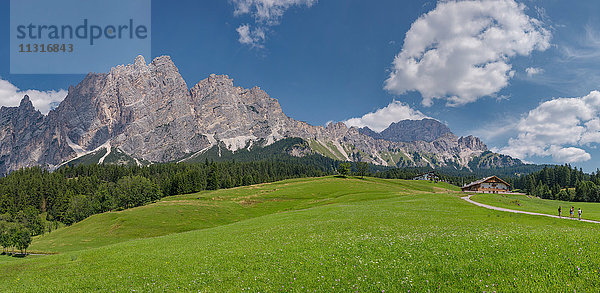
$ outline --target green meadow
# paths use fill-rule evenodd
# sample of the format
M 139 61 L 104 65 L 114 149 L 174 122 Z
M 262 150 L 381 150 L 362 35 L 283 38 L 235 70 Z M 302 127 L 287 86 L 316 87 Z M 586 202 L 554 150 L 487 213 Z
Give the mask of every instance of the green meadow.
M 582 218 L 585 219 L 600 221 L 600 203 L 576 202 L 572 202 L 543 199 L 527 195 L 503 194 L 476 194 L 470 198 L 477 202 L 494 206 L 516 210 L 541 213 L 553 215 L 558 215 L 558 207 L 562 206 L 562 216 L 569 217 L 569 211 L 572 206 L 574 207 L 574 217 L 577 217 L 577 209 L 582 208 Z
M 35 238 L 28 250 L 34 252 L 51 253 L 72 251 L 103 246 L 134 239 L 152 237 L 220 226 L 252 218 L 280 212 L 336 203 L 378 199 L 417 193 L 436 192 L 444 192 L 450 189 L 456 191 L 460 189 L 444 183 L 434 184 L 427 182 L 415 182 L 399 180 L 367 179 L 343 179 L 332 177 L 314 179 L 295 179 L 272 183 L 236 188 L 167 197 L 156 203 L 116 212 L 110 212 L 92 216 L 74 225 L 56 230 L 51 233 Z
M 167 291 L 238 292 L 324 292 L 338 291 L 367 292 L 484 292 L 541 292 L 592 291 L 600 286 L 600 233 L 596 224 L 494 211 L 475 206 L 461 199 L 456 187 L 438 183 L 393 180 L 326 177 L 290 180 L 274 183 L 170 197 L 144 207 L 93 216 L 81 222 L 35 239 L 31 248 L 37 251 L 58 252 L 58 254 L 5 261 L 0 256 L 0 292 L 43 292 L 128 291 L 159 292 Z

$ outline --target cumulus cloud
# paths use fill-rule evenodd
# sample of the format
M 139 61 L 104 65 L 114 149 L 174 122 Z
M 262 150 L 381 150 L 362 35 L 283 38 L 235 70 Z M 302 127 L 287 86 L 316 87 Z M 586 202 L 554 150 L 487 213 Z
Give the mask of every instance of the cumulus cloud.
M 435 9 L 419 17 L 411 26 L 405 37 L 402 50 L 394 59 L 391 73 L 385 84 L 385 89 L 396 94 L 402 94 L 411 91 L 417 91 L 423 96 L 423 105 L 430 106 L 435 99 L 444 99 L 450 107 L 473 102 L 482 97 L 493 95 L 508 85 L 508 81 L 514 76 L 510 58 L 518 55 L 527 56 L 535 50 L 545 51 L 550 45 L 551 34 L 540 21 L 525 14 L 525 5 L 519 4 L 513 0 L 440 1 Z
M 516 125 L 517 136 L 510 139 L 507 146 L 500 150 L 500 152 L 523 159 L 532 156 L 551 156 L 556 162 L 578 162 L 590 160 L 592 156 L 581 147 L 600 143 L 600 92 L 594 91 L 584 97 L 570 98 L 557 98 L 542 103 L 534 109 L 528 112 Z
M 412 120 L 420 120 L 428 117 L 419 111 L 411 108 L 411 107 L 398 101 L 394 101 L 387 106 L 376 111 L 366 114 L 359 118 L 352 118 L 343 122 L 349 127 L 364 127 L 366 126 L 375 131 L 380 132 L 387 128 L 391 123 L 409 119 Z
M 19 105 L 21 100 L 25 95 L 29 96 L 35 108 L 44 114 L 47 114 L 51 109 L 54 106 L 61 102 L 67 96 L 67 91 L 62 89 L 57 91 L 53 90 L 47 91 L 29 90 L 21 91 L 14 85 L 6 80 L 0 79 L 0 106 L 14 107 Z
M 551 146 L 548 152 L 556 162 L 578 162 L 587 161 L 591 159 L 591 155 L 584 150 L 579 148 L 573 147 L 565 147 Z
M 543 69 L 539 68 L 529 67 L 525 69 L 525 71 L 528 77 L 531 77 L 537 74 L 539 74 L 543 72 Z
M 279 24 L 285 12 L 293 6 L 306 7 L 310 7 L 315 4 L 318 0 L 233 0 L 234 12 L 234 16 L 251 15 L 254 19 L 254 25 L 247 24 L 241 25 L 236 29 L 239 35 L 238 41 L 243 44 L 258 48 L 262 48 L 269 28 Z

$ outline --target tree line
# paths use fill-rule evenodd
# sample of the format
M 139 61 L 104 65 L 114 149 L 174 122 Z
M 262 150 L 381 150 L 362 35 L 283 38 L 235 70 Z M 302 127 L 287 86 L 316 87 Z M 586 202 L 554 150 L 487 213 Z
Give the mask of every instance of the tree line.
M 509 180 L 513 188 L 524 192 L 531 195 L 546 199 L 552 199 L 568 201 L 587 202 L 600 202 L 600 170 L 590 174 L 584 173 L 582 169 L 578 169 L 567 164 L 555 166 L 545 166 L 542 170 L 523 176 Z
M 430 168 L 424 168 L 415 167 L 411 168 L 395 168 L 380 172 L 375 173 L 374 176 L 381 178 L 388 179 L 401 179 L 410 180 L 422 174 L 434 171 L 438 178 L 442 181 L 458 186 L 462 186 L 475 180 L 479 179 L 477 176 L 470 172 L 456 172 L 454 176 L 447 173 L 445 169 L 436 171 Z

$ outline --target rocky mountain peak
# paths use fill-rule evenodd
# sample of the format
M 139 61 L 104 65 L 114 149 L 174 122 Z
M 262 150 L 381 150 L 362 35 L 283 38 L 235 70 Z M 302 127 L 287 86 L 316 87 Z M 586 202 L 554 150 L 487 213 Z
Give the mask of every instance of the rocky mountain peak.
M 367 126 L 364 127 L 358 129 L 359 134 L 360 133 L 367 136 L 371 137 L 375 139 L 383 139 L 381 134 L 378 132 L 373 131 L 372 129 Z
M 330 135 L 336 138 L 338 138 L 342 137 L 348 132 L 349 128 L 342 122 L 337 122 L 335 123 L 330 123 L 325 127 L 325 131 Z
M 144 57 L 142 55 L 138 55 L 135 59 L 134 62 L 134 66 L 138 67 L 141 66 L 146 66 L 146 62 Z
M 387 128 L 381 132 L 382 137 L 387 140 L 394 141 L 424 141 L 431 142 L 439 138 L 448 133 L 451 133 L 450 129 L 442 123 L 436 120 L 427 118 L 420 120 L 405 120 L 393 123 Z
M 331 123 L 327 124 L 325 128 L 329 130 L 346 130 L 349 128 L 344 124 L 346 123 L 340 122 L 334 122 L 336 123 Z
M 210 85 L 217 86 L 225 86 L 232 87 L 234 86 L 233 79 L 232 79 L 227 75 L 223 75 L 211 74 L 208 78 L 207 80 Z
M 28 110 L 34 110 L 34 107 L 28 95 L 25 95 L 20 102 L 19 108 L 21 109 Z
M 179 70 L 170 57 L 170 56 L 163 55 L 163 56 L 156 57 L 150 64 L 155 69 L 159 71 L 161 71 L 179 75 Z
M 452 133 L 448 127 L 442 123 L 436 120 L 428 118 L 420 120 L 404 120 L 392 123 L 385 129 L 379 133 L 376 132 L 367 127 L 360 128 L 358 132 L 376 139 L 381 139 L 394 142 L 404 142 L 421 141 L 432 142 L 446 135 Z
M 459 138 L 458 143 L 460 147 L 468 148 L 474 150 L 487 151 L 488 149 L 486 145 L 478 138 L 471 135 L 468 136 Z

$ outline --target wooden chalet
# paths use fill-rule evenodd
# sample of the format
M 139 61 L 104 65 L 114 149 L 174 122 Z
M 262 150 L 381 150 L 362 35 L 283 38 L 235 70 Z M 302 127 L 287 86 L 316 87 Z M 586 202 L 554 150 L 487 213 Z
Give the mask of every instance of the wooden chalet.
M 491 193 L 505 193 L 510 191 L 510 184 L 501 179 L 496 176 L 491 176 L 486 178 L 473 182 L 462 187 L 462 191 L 465 192 Z

